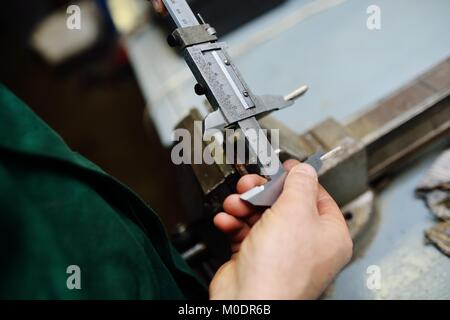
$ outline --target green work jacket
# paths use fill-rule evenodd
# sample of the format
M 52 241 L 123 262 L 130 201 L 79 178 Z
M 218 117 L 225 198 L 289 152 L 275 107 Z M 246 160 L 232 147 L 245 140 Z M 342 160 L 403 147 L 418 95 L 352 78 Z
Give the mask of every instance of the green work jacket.
M 98 167 L 70 149 L 60 137 L 5 87 L 0 84 L 0 298 L 7 299 L 168 299 L 207 298 L 207 292 L 204 285 L 200 283 L 169 242 L 158 216 L 131 190 L 104 172 Z

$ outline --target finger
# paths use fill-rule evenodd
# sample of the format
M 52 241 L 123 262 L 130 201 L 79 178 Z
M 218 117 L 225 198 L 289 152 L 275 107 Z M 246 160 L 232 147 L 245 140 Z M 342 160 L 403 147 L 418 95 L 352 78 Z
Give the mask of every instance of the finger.
M 232 244 L 234 244 L 242 242 L 250 231 L 250 227 L 244 222 L 226 213 L 223 212 L 216 215 L 214 219 L 214 223 L 218 229 L 228 235 Z
M 335 201 L 327 191 L 319 183 L 319 188 L 317 200 L 317 206 L 319 214 L 319 215 L 323 216 L 324 215 L 328 215 L 333 216 L 338 219 L 345 223 L 345 219 L 339 207 Z
M 237 189 L 237 192 L 241 194 L 246 192 L 255 187 L 258 186 L 265 184 L 267 181 L 266 179 L 256 174 L 249 174 L 244 176 L 238 181 L 236 189 Z
M 255 207 L 245 201 L 241 200 L 239 195 L 233 194 L 226 198 L 223 205 L 224 210 L 229 214 L 246 223 L 251 227 L 258 221 L 261 216 L 263 209 Z
M 288 172 L 294 167 L 300 163 L 298 160 L 292 159 L 290 159 L 288 160 L 283 163 L 284 169 Z
M 221 231 L 227 234 L 230 234 L 235 233 L 244 228 L 246 224 L 242 221 L 224 212 L 221 212 L 215 216 L 213 221 L 214 221 L 215 226 Z
M 251 230 L 249 226 L 246 223 L 245 226 L 242 228 L 230 234 L 229 233 L 230 242 L 231 240 L 231 245 L 239 244 L 243 241 L 250 231 Z
M 318 214 L 317 208 L 318 184 L 318 179 L 317 174 L 314 168 L 307 164 L 300 163 L 291 169 L 286 178 L 282 193 L 271 209 L 277 212 L 295 217 L 299 214 L 314 215 Z
M 262 215 L 262 213 L 256 213 L 250 216 L 246 219 L 245 220 L 247 224 L 251 227 L 252 227 L 258 222 Z
M 267 181 L 268 180 L 256 174 L 249 174 L 244 176 L 238 181 L 237 188 L 237 192 L 240 193 L 244 193 L 257 186 L 264 185 Z M 285 161 L 283 165 L 286 171 L 290 171 L 293 167 L 300 163 L 299 161 L 292 159 Z
M 223 204 L 223 208 L 225 212 L 238 218 L 244 218 L 249 216 L 257 212 L 258 212 L 256 208 L 250 204 L 240 199 L 240 196 L 237 194 L 232 194 L 226 198 Z

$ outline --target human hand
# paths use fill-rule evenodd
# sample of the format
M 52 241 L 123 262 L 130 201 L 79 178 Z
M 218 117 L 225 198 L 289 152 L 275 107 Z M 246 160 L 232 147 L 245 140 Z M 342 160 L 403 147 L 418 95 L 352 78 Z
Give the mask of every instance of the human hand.
M 165 6 L 162 1 L 163 0 L 151 0 L 152 5 L 154 9 L 158 14 L 162 15 L 166 15 L 167 13 L 167 11 Z
M 228 196 L 223 205 L 225 212 L 219 213 L 214 220 L 216 226 L 230 236 L 233 254 L 232 258 L 219 269 L 210 286 L 210 299 L 314 299 L 319 297 L 335 276 L 350 260 L 352 253 L 352 241 L 344 218 L 337 204 L 318 182 L 317 174 L 311 166 L 293 161 L 289 161 L 284 165 L 289 172 L 281 195 L 274 205 L 263 213 L 240 199 L 238 194 Z M 266 182 L 264 178 L 256 175 L 248 175 L 241 178 L 237 186 L 237 192 L 242 193 Z

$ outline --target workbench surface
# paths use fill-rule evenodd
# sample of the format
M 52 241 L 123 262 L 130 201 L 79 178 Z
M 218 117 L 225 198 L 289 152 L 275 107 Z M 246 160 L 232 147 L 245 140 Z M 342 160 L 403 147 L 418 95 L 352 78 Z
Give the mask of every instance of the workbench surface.
M 415 189 L 443 148 L 439 147 L 416 161 L 410 166 L 399 174 L 375 199 L 375 212 L 369 227 L 362 237 L 355 242 L 355 253 L 352 261 L 337 278 L 325 298 L 332 299 L 450 299 L 450 258 L 439 251 L 432 245 L 425 245 L 424 230 L 434 225 L 436 221 L 422 200 L 415 198 L 414 193 Z M 370 290 L 367 285 L 367 281 L 370 275 L 367 270 L 371 266 L 376 266 L 380 272 L 380 290 Z

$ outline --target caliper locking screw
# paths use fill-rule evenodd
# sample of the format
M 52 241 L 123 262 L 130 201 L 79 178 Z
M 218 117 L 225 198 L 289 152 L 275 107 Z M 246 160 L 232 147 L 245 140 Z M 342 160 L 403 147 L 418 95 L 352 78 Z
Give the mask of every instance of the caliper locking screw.
M 204 95 L 206 94 L 206 90 L 205 89 L 201 84 L 197 83 L 194 87 L 194 90 L 197 95 L 202 96 L 200 95 Z

